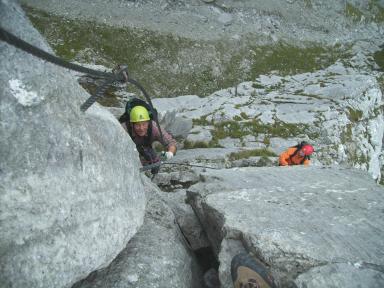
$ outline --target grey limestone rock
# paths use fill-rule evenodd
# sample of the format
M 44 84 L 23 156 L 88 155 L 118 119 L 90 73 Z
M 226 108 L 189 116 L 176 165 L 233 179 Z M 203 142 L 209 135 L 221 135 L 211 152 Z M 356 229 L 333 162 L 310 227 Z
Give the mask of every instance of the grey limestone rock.
M 0 212 L 0 287 L 68 287 L 94 270 L 105 266 L 116 257 L 143 222 L 145 202 L 144 188 L 141 182 L 137 181 L 139 162 L 134 146 L 113 116 L 95 103 L 86 113 L 80 112 L 80 105 L 89 96 L 79 85 L 74 77 L 66 70 L 30 55 L 5 43 L 0 41 Z M 16 2 L 1 0 L 0 5 L 0 26 L 30 43 L 52 53 L 45 41 L 31 25 Z
M 274 276 L 283 288 L 295 282 L 300 283 L 301 287 L 344 287 L 342 284 L 349 279 L 354 281 L 353 287 L 377 287 L 377 283 L 382 283 L 384 262 L 383 219 L 382 214 L 384 210 L 383 188 L 375 183 L 365 172 L 337 167 L 302 167 L 293 167 L 236 168 L 219 170 L 208 170 L 202 174 L 206 182 L 194 185 L 187 190 L 188 202 L 192 204 L 208 235 L 210 241 L 220 260 L 220 279 L 223 287 L 232 287 L 230 276 L 230 259 L 238 249 L 236 245 L 231 249 L 228 240 L 239 240 L 246 250 L 254 254 L 271 268 Z M 326 283 L 323 286 L 315 283 Z
M 172 211 L 163 199 L 160 192 L 149 180 L 145 180 L 145 185 L 149 199 L 147 205 L 144 223 L 137 234 L 131 239 L 125 248 L 113 262 L 107 268 L 93 273 L 86 279 L 75 285 L 74 288 L 111 288 L 156 287 L 160 288 L 167 287 L 200 287 L 198 277 L 201 277 L 194 258 L 183 239 L 183 237 L 175 222 L 175 218 Z
M 169 132 L 175 137 L 183 137 L 183 138 L 187 137 L 187 136 L 189 132 L 192 128 L 192 119 L 185 118 L 176 116 L 176 111 L 170 111 L 172 112 L 168 112 L 163 115 L 159 115 L 160 120 L 160 124 Z
M 211 135 L 224 134 L 221 138 L 217 139 L 219 144 L 228 148 L 233 147 L 246 146 L 254 148 L 260 148 L 264 145 L 278 154 L 301 141 L 305 140 L 315 145 L 316 154 L 314 158 L 323 164 L 341 164 L 368 171 L 374 179 L 379 180 L 381 176 L 380 169 L 382 165 L 381 161 L 384 120 L 381 109 L 382 95 L 379 83 L 374 74 L 352 67 L 346 67 L 341 63 L 337 62 L 323 70 L 281 77 L 274 75 L 261 75 L 253 82 L 244 82 L 237 85 L 235 94 L 233 88 L 224 89 L 216 92 L 205 98 L 199 98 L 195 96 L 181 96 L 174 98 L 157 99 L 156 104 L 164 111 L 178 111 L 176 115 L 210 123 L 207 127 L 199 126 L 198 135 L 190 134 L 187 139 L 195 140 L 196 136 L 204 134 L 203 129 Z M 279 133 L 274 132 L 272 127 L 281 127 Z
M 302 288 L 339 287 L 348 287 L 355 288 L 362 287 L 379 288 L 384 286 L 384 274 L 380 267 L 376 267 L 367 263 L 360 263 L 337 263 L 313 268 L 299 276 L 295 282 L 298 288 Z
M 185 203 L 186 197 L 186 190 L 178 190 L 180 191 L 162 193 L 162 197 L 166 199 L 167 203 L 173 211 L 176 220 L 186 238 L 188 242 L 190 247 L 195 251 L 201 248 L 205 248 L 210 246 L 204 230 L 199 220 L 193 210 L 191 206 Z

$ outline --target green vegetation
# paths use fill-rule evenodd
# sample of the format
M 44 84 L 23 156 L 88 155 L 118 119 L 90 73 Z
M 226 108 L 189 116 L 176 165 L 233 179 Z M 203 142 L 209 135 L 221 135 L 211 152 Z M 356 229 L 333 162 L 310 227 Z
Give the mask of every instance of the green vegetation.
M 271 144 L 270 139 L 268 136 L 265 136 L 263 141 L 263 145 L 264 143 L 267 147 L 268 146 Z
M 377 22 L 384 22 L 384 7 L 381 5 L 379 0 L 370 0 L 369 3 L 369 9 L 373 15 L 374 20 Z
M 183 143 L 183 145 L 184 149 L 188 149 L 201 148 L 209 148 L 209 143 L 201 141 L 193 142 L 186 140 Z
M 227 137 L 236 138 L 240 138 L 248 134 L 243 129 L 243 125 L 236 121 L 226 121 L 214 124 L 213 137 L 215 139 L 223 139 Z
M 377 80 L 379 84 L 382 94 L 384 95 L 384 74 L 381 75 L 381 76 L 377 78 Z M 381 110 L 380 108 L 381 113 L 384 113 L 383 106 L 380 106 Z
M 347 3 L 345 7 L 345 10 L 346 16 L 351 18 L 355 21 L 360 21 L 363 15 L 363 13 L 356 7 L 349 3 Z
M 384 73 L 384 49 L 383 49 L 379 51 L 376 51 L 373 56 L 374 59 L 377 65 L 380 67 L 381 71 L 383 71 Z
M 208 115 L 205 115 L 200 118 L 198 119 L 192 119 L 193 125 L 194 126 L 198 125 L 199 126 L 206 126 L 213 125 L 213 121 L 208 121 L 207 118 Z
M 304 0 L 304 6 L 307 8 L 312 8 L 312 1 L 310 0 Z
M 346 16 L 351 18 L 355 22 L 363 20 L 361 19 L 366 19 L 366 21 L 372 21 L 377 22 L 379 23 L 384 22 L 384 8 L 383 4 L 380 3 L 380 0 L 369 0 L 368 2 L 368 6 L 364 6 L 364 10 L 361 6 L 359 7 L 363 9 L 362 10 L 356 7 L 350 3 L 345 4 L 345 14 Z
M 357 122 L 361 120 L 363 115 L 363 112 L 359 110 L 355 110 L 350 107 L 348 107 L 348 117 L 351 122 Z
M 311 132 L 308 125 L 302 124 L 297 124 L 285 123 L 281 121 L 275 120 L 275 123 L 271 124 L 263 124 L 260 120 L 254 119 L 250 121 L 242 121 L 242 122 L 233 120 L 220 122 L 218 123 L 209 122 L 209 124 L 213 126 L 212 134 L 213 138 L 209 143 L 203 142 L 194 142 L 184 141 L 184 149 L 200 148 L 221 147 L 219 144 L 219 140 L 226 138 L 242 139 L 248 135 L 252 135 L 256 136 L 260 134 L 264 135 L 263 143 L 268 146 L 270 143 L 270 137 L 278 137 L 287 138 L 294 137 L 305 134 L 314 139 L 319 136 L 315 132 Z M 202 119 L 197 120 L 200 126 L 204 124 L 206 120 L 204 116 Z
M 364 155 L 363 155 L 361 151 L 357 151 L 356 149 L 352 149 L 352 151 L 348 151 L 348 161 L 353 165 L 360 165 L 364 164 L 367 165 L 367 169 L 368 169 L 369 163 L 370 160 L 368 156 Z
M 183 148 L 186 149 L 206 148 L 222 148 L 222 146 L 218 144 L 218 141 L 216 140 L 211 140 L 210 142 L 198 141 L 194 142 L 186 140 L 183 143 Z
M 236 160 L 242 159 L 259 156 L 266 157 L 275 157 L 277 156 L 273 151 L 263 148 L 265 149 L 263 149 L 243 150 L 243 151 L 231 153 L 229 156 L 229 160 L 233 161 Z
M 297 136 L 301 134 L 308 134 L 308 130 L 309 126 L 304 124 L 295 124 L 285 123 L 281 121 L 276 121 L 272 124 L 265 124 L 260 121 L 256 119 L 252 119 L 254 120 L 239 123 L 235 121 L 226 121 L 214 124 L 213 137 L 215 139 L 223 139 L 227 137 L 234 138 L 241 138 L 247 135 L 252 135 L 256 136 L 260 134 L 268 135 L 270 137 L 279 137 L 286 138 L 293 137 Z
M 353 133 L 352 130 L 352 124 L 347 124 L 345 129 L 341 134 L 341 143 L 344 144 L 349 143 L 347 142 L 352 142 Z
M 248 116 L 245 112 L 241 112 L 240 115 L 242 118 L 246 120 L 250 118 Z
M 255 82 L 252 84 L 252 86 L 253 88 L 258 89 L 262 89 L 265 87 L 259 83 Z
M 43 34 L 58 56 L 62 57 L 67 60 L 98 64 L 111 68 L 118 64 L 124 63 L 128 65 L 132 77 L 140 82 L 150 94 L 158 97 L 191 94 L 204 96 L 223 88 L 233 86 L 242 81 L 249 81 L 256 78 L 261 74 L 266 74 L 273 70 L 282 75 L 310 72 L 327 67 L 338 59 L 344 59 L 349 58 L 346 47 L 324 47 L 318 46 L 298 47 L 284 43 L 260 46 L 255 45 L 256 40 L 251 37 L 244 39 L 241 46 L 229 40 L 211 41 L 196 41 L 168 34 L 161 34 L 146 30 L 130 28 L 119 28 L 87 21 L 67 19 L 63 17 L 52 15 L 23 6 L 35 27 Z M 248 66 L 243 66 L 244 59 L 250 62 Z M 214 72 L 215 67 L 221 71 L 220 75 Z
M 250 55 L 252 64 L 251 75 L 256 76 L 262 74 L 266 74 L 273 70 L 277 70 L 279 74 L 283 76 L 307 72 L 312 72 L 326 67 L 340 58 L 348 58 L 345 47 L 343 49 L 337 46 L 333 47 L 309 46 L 305 48 L 301 48 L 281 43 L 270 47 L 272 46 L 260 47 L 253 47 L 254 54 Z

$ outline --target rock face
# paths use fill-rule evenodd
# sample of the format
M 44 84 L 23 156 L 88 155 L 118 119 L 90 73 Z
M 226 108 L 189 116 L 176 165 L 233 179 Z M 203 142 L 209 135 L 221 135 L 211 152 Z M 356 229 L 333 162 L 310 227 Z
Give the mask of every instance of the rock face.
M 47 2 L 43 0 L 22 0 L 23 3 L 54 14 L 65 15 L 70 18 L 80 20 L 86 19 L 99 23 L 105 23 L 120 27 L 137 27 L 164 33 L 171 33 L 180 37 L 186 37 L 194 39 L 205 39 L 209 40 L 226 37 L 235 42 L 242 35 L 255 34 L 264 41 L 268 39 L 275 40 L 281 38 L 293 41 L 322 41 L 334 44 L 359 39 L 376 39 L 383 28 L 378 18 L 383 3 L 371 3 L 367 0 L 351 1 L 347 4 L 341 0 L 326 3 L 320 0 L 302 1 L 292 1 L 276 0 L 265 2 L 242 0 L 220 0 L 207 2 L 199 0 L 123 1 L 109 1 L 107 6 L 103 0 L 85 1 L 66 0 L 64 1 L 54 0 Z M 157 18 L 151 18 L 154 14 Z
M 125 248 L 111 264 L 106 269 L 92 273 L 88 278 L 75 285 L 73 288 L 103 288 L 112 287 L 116 288 L 149 287 L 155 288 L 170 287 L 201 287 L 199 280 L 200 276 L 195 259 L 183 241 L 183 237 L 180 231 L 175 224 L 175 218 L 172 211 L 163 200 L 159 190 L 147 180 L 145 185 L 149 194 L 144 223 L 137 234 L 132 238 Z
M 243 248 L 252 253 L 271 268 L 274 276 L 282 287 L 295 284 L 301 287 L 346 287 L 345 283 L 350 283 L 354 287 L 378 287 L 384 285 L 384 247 L 383 214 L 384 202 L 382 197 L 384 190 L 361 171 L 336 168 L 299 167 L 268 167 L 264 168 L 240 168 L 220 170 L 210 170 L 201 174 L 206 178 L 204 183 L 197 184 L 189 188 L 188 197 L 203 224 L 220 261 L 220 279 L 223 287 L 231 287 L 230 272 L 230 259 Z
M 325 164 L 346 164 L 369 172 L 375 180 L 380 178 L 382 142 L 384 129 L 384 123 L 382 109 L 382 92 L 376 78 L 357 68 L 347 68 L 341 63 L 337 63 L 325 69 L 314 72 L 282 77 L 274 75 L 261 76 L 252 82 L 244 82 L 234 87 L 218 91 L 205 98 L 201 98 L 195 95 L 180 96 L 175 98 L 154 99 L 154 104 L 161 113 L 176 111 L 180 117 L 188 118 L 204 125 L 199 127 L 199 135 L 204 132 L 213 135 L 213 139 L 206 137 L 212 144 L 239 150 L 267 148 L 278 154 L 290 146 L 302 140 L 306 140 L 314 144 L 316 149 L 315 161 Z M 194 139 L 188 136 L 187 140 Z
M 207 3 L 201 0 L 157 0 L 131 1 L 111 0 L 106 4 L 104 0 L 83 1 L 71 0 L 20 0 L 24 4 L 32 9 L 27 10 L 50 43 L 62 53 L 74 60 L 86 63 L 102 64 L 110 68 L 119 63 L 127 63 L 136 79 L 150 89 L 151 94 L 159 97 L 194 94 L 206 96 L 216 91 L 273 71 L 279 71 L 284 75 L 303 72 L 308 72 L 327 67 L 340 58 L 349 64 L 354 56 L 362 53 L 371 57 L 374 51 L 380 50 L 384 33 L 382 1 L 364 0 L 343 1 L 303 0 L 298 1 L 282 0 L 259 1 L 239 0 L 218 0 Z M 350 46 L 359 41 L 364 46 L 356 50 Z M 115 45 L 111 45 L 111 36 Z
M 176 220 L 189 245 L 193 251 L 195 251 L 202 248 L 206 248 L 210 246 L 210 244 L 206 236 L 205 232 L 191 206 L 185 203 L 186 197 L 186 190 L 181 190 L 168 193 L 163 193 L 162 197 L 167 200 L 167 204 L 170 206 L 173 211 Z
M 145 202 L 143 183 L 137 181 L 139 161 L 132 142 L 112 115 L 98 105 L 94 105 L 85 113 L 80 112 L 80 104 L 89 96 L 78 84 L 68 71 L 34 57 L 0 41 L 0 160 L 0 287 L 69 287 L 96 269 L 106 266 L 121 251 L 143 222 Z M 14 1 L 0 1 L 0 26 L 30 43 L 52 53 L 44 40 L 26 19 L 22 10 Z

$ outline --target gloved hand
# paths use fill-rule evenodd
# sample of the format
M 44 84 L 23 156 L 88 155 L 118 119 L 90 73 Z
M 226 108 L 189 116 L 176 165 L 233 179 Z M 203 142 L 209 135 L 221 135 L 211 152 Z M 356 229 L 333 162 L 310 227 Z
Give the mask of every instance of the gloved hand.
M 169 160 L 173 158 L 174 156 L 175 155 L 171 152 L 169 151 L 165 152 L 167 151 L 164 151 L 161 153 L 162 157 L 163 157 L 167 160 Z

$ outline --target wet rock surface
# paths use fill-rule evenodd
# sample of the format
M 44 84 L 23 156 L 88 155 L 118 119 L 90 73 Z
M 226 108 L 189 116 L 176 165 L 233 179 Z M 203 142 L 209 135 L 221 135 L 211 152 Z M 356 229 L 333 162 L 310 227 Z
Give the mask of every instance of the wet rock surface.
M 237 168 L 218 171 L 208 171 L 203 173 L 206 178 L 205 182 L 194 185 L 188 191 L 188 198 L 199 218 L 202 222 L 210 240 L 220 260 L 220 278 L 222 287 L 231 287 L 229 259 L 239 250 L 238 245 L 228 245 L 228 241 L 238 240 L 247 251 L 251 252 L 269 266 L 278 282 L 283 288 L 296 282 L 303 287 L 320 287 L 318 283 L 327 283 L 326 286 L 343 287 L 342 283 L 353 281 L 357 285 L 376 287 L 377 283 L 383 283 L 383 254 L 382 230 L 383 220 L 382 213 L 384 205 L 382 198 L 383 188 L 374 183 L 370 178 L 361 171 L 337 168 L 301 167 L 272 167 L 270 168 Z M 319 269 L 323 271 L 332 271 L 332 277 L 325 273 L 318 273 Z

